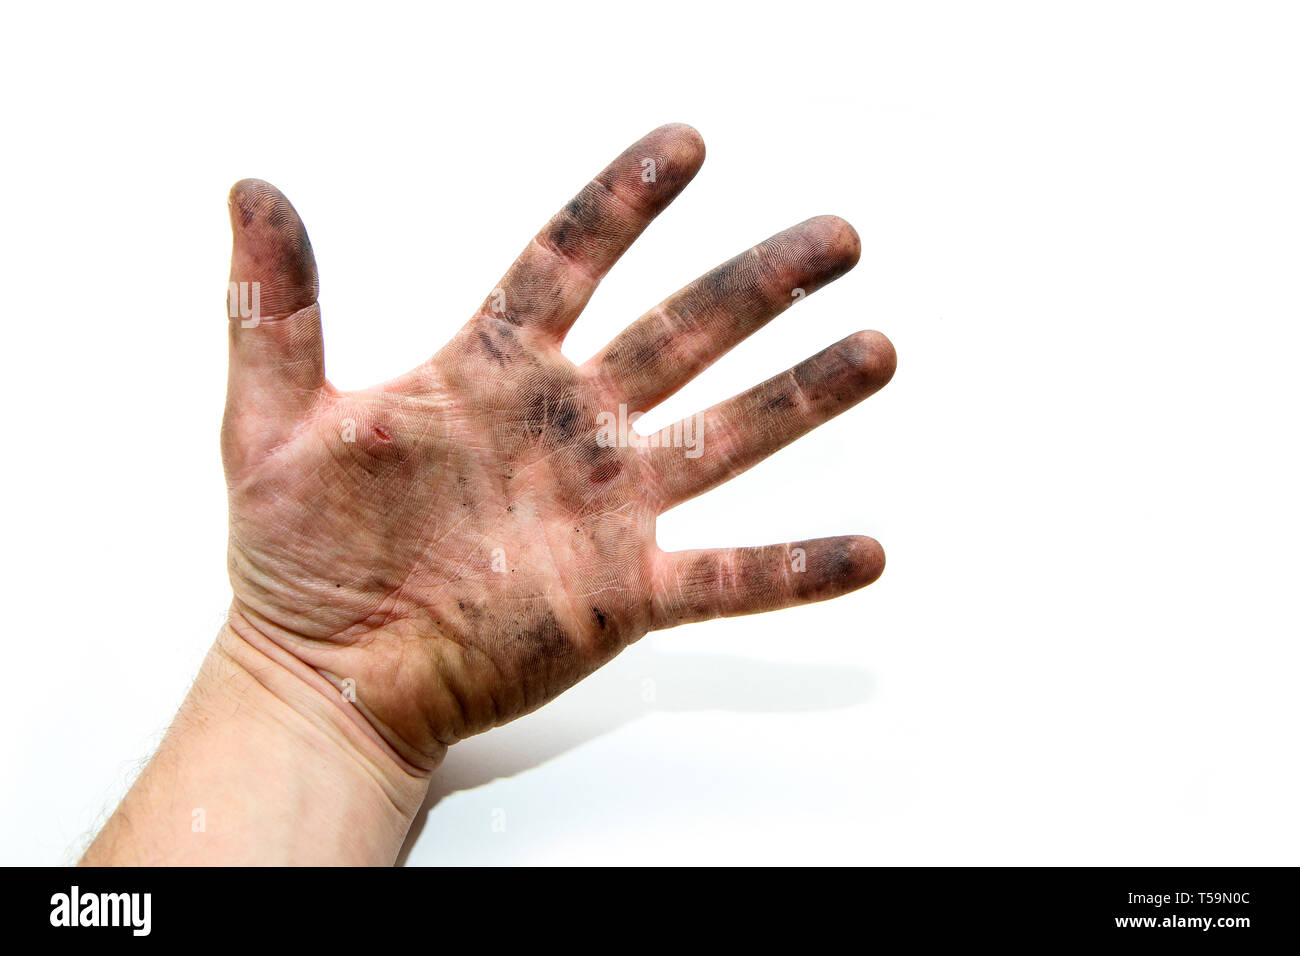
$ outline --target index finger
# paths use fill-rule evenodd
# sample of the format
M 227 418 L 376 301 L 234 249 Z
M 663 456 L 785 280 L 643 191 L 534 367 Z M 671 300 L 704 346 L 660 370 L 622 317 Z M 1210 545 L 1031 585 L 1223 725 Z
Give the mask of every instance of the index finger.
M 623 152 L 561 209 L 531 241 L 477 313 L 498 318 L 517 326 L 533 328 L 559 342 L 579 315 L 602 278 L 656 216 L 666 208 L 698 172 L 706 153 L 699 133 L 686 124 L 670 124 L 655 129 Z

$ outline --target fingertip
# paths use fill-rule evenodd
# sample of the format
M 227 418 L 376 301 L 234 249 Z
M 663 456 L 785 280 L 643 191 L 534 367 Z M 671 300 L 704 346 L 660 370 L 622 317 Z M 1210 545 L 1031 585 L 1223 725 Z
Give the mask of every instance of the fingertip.
M 231 188 L 228 198 L 228 208 L 233 229 L 238 232 L 253 234 L 271 239 L 287 239 L 297 242 L 305 233 L 305 228 L 295 208 L 285 195 L 274 184 L 258 179 L 242 179 Z
M 704 161 L 706 154 L 706 146 L 703 138 L 697 129 L 687 123 L 676 122 L 663 125 L 656 132 L 662 133 L 674 140 L 679 150 L 687 157 L 691 158 L 697 167 Z
M 646 151 L 654 154 L 658 168 L 655 174 L 667 180 L 678 191 L 696 175 L 704 162 L 706 150 L 702 136 L 694 127 L 683 123 L 671 123 L 657 128 L 640 141 L 645 146 L 649 147 Z
M 231 280 L 258 284 L 261 308 L 266 315 L 280 315 L 295 311 L 315 302 L 318 292 L 318 278 L 313 250 L 305 227 L 295 208 L 277 187 L 260 179 L 246 178 L 238 181 L 229 189 L 228 204 L 233 240 L 231 264 Z
M 882 333 L 872 330 L 864 330 L 853 334 L 838 344 L 845 358 L 855 371 L 856 376 L 870 390 L 865 394 L 871 394 L 882 388 L 892 380 L 897 368 L 897 353 L 891 341 Z
M 850 593 L 873 583 L 882 575 L 885 564 L 884 550 L 877 540 L 863 535 L 846 535 L 812 540 L 800 545 L 807 573 L 801 582 L 797 582 L 795 592 L 800 601 L 819 601 L 831 599 Z
M 596 178 L 596 183 L 634 211 L 637 219 L 644 219 L 637 231 L 666 208 L 695 177 L 704 159 L 704 143 L 698 132 L 686 124 L 672 123 L 654 129 L 632 144 Z M 588 210 L 599 219 L 607 219 L 609 211 L 602 208 L 601 200 L 597 196 L 594 202 L 571 204 L 565 210 L 576 216 Z M 567 228 L 562 235 L 583 237 L 602 225 L 598 222 L 576 222 L 580 228 Z
M 269 190 L 279 192 L 271 183 L 255 178 L 242 178 L 231 187 L 229 198 L 232 203 L 242 195 L 261 192 Z
M 271 184 L 258 179 L 246 178 L 238 181 L 230 189 L 227 203 L 233 227 L 248 228 L 258 216 L 259 212 L 267 206 L 269 201 L 277 199 L 284 201 L 283 195 Z
M 861 242 L 857 232 L 846 220 L 834 215 L 819 215 L 806 220 L 774 236 L 772 240 L 780 251 L 789 275 L 783 275 L 782 280 L 796 281 L 806 294 L 815 291 L 845 275 L 858 263 L 861 253 Z
M 872 584 L 882 576 L 886 563 L 886 557 L 882 545 L 874 538 L 867 536 L 855 536 L 857 556 L 856 566 L 862 587 Z
M 807 220 L 806 225 L 813 227 L 821 236 L 828 250 L 842 265 L 845 272 L 851 269 L 859 262 L 861 254 L 861 240 L 857 230 L 846 220 L 834 214 L 823 214 Z
M 846 593 L 871 584 L 882 575 L 885 564 L 885 555 L 882 546 L 873 538 L 863 535 L 850 535 L 827 539 L 822 564 L 822 569 L 829 584 L 839 593 Z

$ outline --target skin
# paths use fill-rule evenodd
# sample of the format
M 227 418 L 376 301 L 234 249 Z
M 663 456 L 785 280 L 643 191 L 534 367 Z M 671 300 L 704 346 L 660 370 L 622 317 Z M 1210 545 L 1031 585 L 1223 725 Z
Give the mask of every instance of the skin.
M 230 322 L 230 376 L 222 443 L 230 501 L 231 616 L 160 752 L 87 854 L 85 862 L 391 862 L 432 774 L 451 744 L 534 711 L 653 629 L 827 599 L 868 585 L 883 571 L 884 553 L 870 537 L 846 536 L 752 548 L 664 552 L 654 542 L 658 514 L 727 480 L 887 384 L 895 369 L 894 349 L 880 333 L 860 332 L 694 418 L 699 455 L 673 446 L 671 426 L 657 442 L 610 445 L 597 428 L 601 412 L 647 411 L 794 302 L 847 272 L 859 259 L 859 237 L 841 218 L 820 216 L 785 230 L 709 272 L 642 316 L 581 367 L 561 356 L 561 343 L 603 275 L 700 169 L 705 150 L 697 131 L 677 123 L 653 131 L 612 162 L 543 228 L 460 332 L 437 354 L 401 377 L 366 391 L 341 393 L 325 379 L 315 260 L 299 215 L 279 191 L 263 181 L 243 180 L 231 190 L 232 283 L 259 283 L 260 318 Z M 192 809 L 216 805 L 230 828 L 190 840 Z M 304 824 L 321 792 L 332 793 L 327 823 Z

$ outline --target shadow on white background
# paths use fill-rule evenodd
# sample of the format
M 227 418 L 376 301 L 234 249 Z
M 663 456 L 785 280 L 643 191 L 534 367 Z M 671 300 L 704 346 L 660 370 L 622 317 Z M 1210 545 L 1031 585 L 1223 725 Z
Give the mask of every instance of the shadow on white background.
M 635 645 L 615 661 L 543 709 L 502 728 L 455 745 L 436 774 L 427 799 L 415 819 L 397 862 L 405 865 L 426 824 L 429 813 L 447 797 L 534 769 L 574 749 L 655 712 L 680 713 L 720 711 L 742 714 L 803 713 L 847 708 L 868 701 L 874 689 L 870 674 L 860 669 L 785 661 L 764 661 L 738 657 L 665 652 Z

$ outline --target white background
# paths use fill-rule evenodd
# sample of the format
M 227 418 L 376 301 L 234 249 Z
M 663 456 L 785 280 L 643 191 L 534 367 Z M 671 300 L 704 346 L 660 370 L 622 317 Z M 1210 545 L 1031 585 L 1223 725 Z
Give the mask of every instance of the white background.
M 428 9 L 217 4 L 207 10 L 7 9 L 0 38 L 3 103 L 3 452 L 5 649 L 0 714 L 0 862 L 70 862 L 169 723 L 226 607 L 224 496 L 217 441 L 225 378 L 226 190 L 245 175 L 276 182 L 302 212 L 318 254 L 330 378 L 343 389 L 391 378 L 432 352 L 465 320 L 539 225 L 623 147 L 664 121 L 695 124 L 710 148 L 703 172 L 603 284 L 565 349 L 582 360 L 643 310 L 714 264 L 808 215 L 836 212 L 862 233 L 862 265 L 761 331 L 651 417 L 654 426 L 739 391 L 861 327 L 888 333 L 901 359 L 887 390 L 724 488 L 669 513 L 658 530 L 664 548 L 754 544 L 857 531 L 880 539 L 890 564 L 877 585 L 830 604 L 654 634 L 540 713 L 452 749 L 409 849 L 408 863 L 846 863 L 1297 864 L 1297 474 L 1300 30 L 1286 7 L 1261 4 L 817 4 L 429 5 Z

